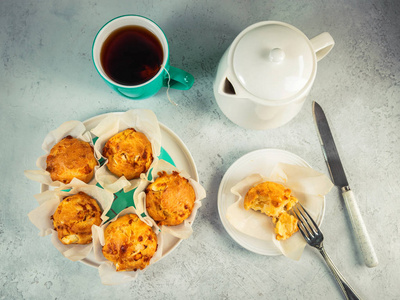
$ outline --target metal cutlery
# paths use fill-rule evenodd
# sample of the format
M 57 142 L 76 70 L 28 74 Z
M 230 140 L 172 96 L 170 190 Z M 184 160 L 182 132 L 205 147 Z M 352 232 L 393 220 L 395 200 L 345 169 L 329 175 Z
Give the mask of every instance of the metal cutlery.
M 374 267 L 378 265 L 378 260 L 359 209 L 355 196 L 348 183 L 339 155 L 328 123 L 325 115 L 319 103 L 313 102 L 313 113 L 318 132 L 321 145 L 325 160 L 334 184 L 341 188 L 343 198 L 350 217 L 351 223 L 359 244 L 361 251 L 363 255 L 365 264 L 369 267 Z
M 326 252 L 323 245 L 324 236 L 317 225 L 308 213 L 300 203 L 297 203 L 292 209 L 292 211 L 296 216 L 298 220 L 298 226 L 301 233 L 308 244 L 314 248 L 318 249 L 334 276 L 340 287 L 346 299 L 352 300 L 353 299 L 360 299 L 360 298 L 336 267 Z

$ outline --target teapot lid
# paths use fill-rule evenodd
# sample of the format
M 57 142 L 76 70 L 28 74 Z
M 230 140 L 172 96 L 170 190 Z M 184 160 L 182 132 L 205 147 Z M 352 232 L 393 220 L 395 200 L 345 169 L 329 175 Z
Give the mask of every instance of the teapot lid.
M 316 71 L 316 60 L 314 52 L 308 38 L 298 29 L 286 23 L 270 21 L 255 24 L 249 27 L 238 36 L 232 54 L 232 62 L 233 70 L 240 84 L 251 94 L 259 98 L 276 101 L 290 98 L 299 93 L 309 85 L 314 79 Z

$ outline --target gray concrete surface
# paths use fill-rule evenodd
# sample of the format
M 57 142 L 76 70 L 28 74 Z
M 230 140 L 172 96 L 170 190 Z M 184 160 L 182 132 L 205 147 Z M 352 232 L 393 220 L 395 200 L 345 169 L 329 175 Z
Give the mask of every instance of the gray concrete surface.
M 400 1 L 344 1 L 188 1 L 182 0 L 160 1 L 34 1 L 2 0 L 0 4 L 0 149 L 1 189 L 0 240 L 0 299 L 300 299 L 342 299 L 341 292 L 319 254 L 308 247 L 299 262 L 293 262 L 282 256 L 271 257 L 254 254 L 241 247 L 227 234 L 220 221 L 217 210 L 217 191 L 223 175 L 233 162 L 250 151 L 265 148 L 276 148 L 290 151 L 302 157 L 319 171 L 327 173 L 312 117 L 311 101 L 318 101 L 328 114 L 344 164 L 380 262 L 378 267 L 370 269 L 364 266 L 350 229 L 349 218 L 337 188 L 326 196 L 326 211 L 322 228 L 326 237 L 325 247 L 337 266 L 365 299 L 399 299 L 400 259 L 399 185 L 400 171 L 399 147 L 400 115 Z M 49 238 L 40 238 L 26 215 L 38 205 L 32 195 L 39 193 L 39 184 L 25 178 L 22 171 L 35 168 L 36 157 L 42 155 L 41 144 L 46 134 L 67 120 L 84 120 L 102 113 L 127 110 L 134 108 L 148 108 L 153 110 L 160 121 L 177 133 L 191 151 L 207 194 L 194 225 L 194 234 L 167 257 L 150 268 L 134 282 L 119 286 L 102 286 L 97 270 L 81 263 L 68 261 L 52 245 Z M 334 49 L 319 65 L 314 86 L 300 114 L 287 125 L 273 130 L 255 131 L 240 128 L 228 120 L 218 108 L 212 92 L 212 83 L 220 57 L 239 32 L 249 25 L 264 20 L 280 20 L 296 26 L 311 38 L 324 31 L 330 32 L 336 42 Z M 130 101 L 111 91 L 96 73 L 91 57 L 92 41 L 99 28 L 111 18 L 128 13 L 140 14 L 151 18 L 163 28 L 169 40 L 171 53 L 171 64 L 191 72 L 197 80 L 190 91 L 170 90 L 170 97 L 180 105 L 176 108 L 169 103 L 164 89 L 151 99 L 140 101 Z

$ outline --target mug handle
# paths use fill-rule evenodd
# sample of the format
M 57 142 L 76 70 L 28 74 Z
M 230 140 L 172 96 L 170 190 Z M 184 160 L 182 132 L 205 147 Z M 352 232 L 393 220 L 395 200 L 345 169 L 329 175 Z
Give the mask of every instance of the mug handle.
M 194 81 L 194 77 L 189 73 L 178 68 L 176 68 L 172 66 L 170 66 L 168 71 L 169 72 L 165 74 L 165 79 L 163 85 L 167 87 L 168 85 L 168 80 L 170 88 L 172 88 L 180 90 L 189 90 L 193 85 Z M 168 73 L 169 73 L 170 79 L 169 81 Z
M 335 43 L 332 37 L 328 32 L 324 32 L 315 37 L 310 40 L 318 61 L 325 57 L 331 50 L 333 47 Z

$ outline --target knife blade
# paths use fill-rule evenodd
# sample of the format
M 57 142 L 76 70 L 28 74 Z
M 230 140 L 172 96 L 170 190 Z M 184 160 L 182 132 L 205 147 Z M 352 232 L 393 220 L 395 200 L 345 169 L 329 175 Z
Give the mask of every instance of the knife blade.
M 342 194 L 346 207 L 348 211 L 351 223 L 359 244 L 361 251 L 363 255 L 365 264 L 369 267 L 374 267 L 378 265 L 378 260 L 369 236 L 361 214 L 354 194 L 350 187 L 342 164 L 328 123 L 324 112 L 319 104 L 314 101 L 313 104 L 313 114 L 323 154 L 330 174 L 333 182 L 337 186 L 341 189 Z

